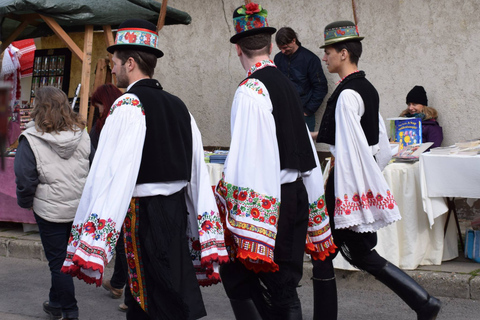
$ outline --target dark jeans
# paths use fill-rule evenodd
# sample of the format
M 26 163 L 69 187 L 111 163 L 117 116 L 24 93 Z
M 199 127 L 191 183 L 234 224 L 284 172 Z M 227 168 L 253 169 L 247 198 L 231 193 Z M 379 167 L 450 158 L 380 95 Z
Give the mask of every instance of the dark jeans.
M 123 227 L 122 229 L 119 238 L 115 247 L 115 258 L 114 271 L 110 281 L 111 287 L 118 289 L 122 289 L 127 283 L 128 278 L 128 274 L 127 263 L 125 253 L 124 240 Z
M 61 268 L 66 257 L 66 252 L 72 224 L 72 222 L 66 223 L 56 223 L 45 220 L 34 213 L 35 218 L 39 229 L 40 236 L 47 260 L 48 260 L 51 274 L 51 286 L 49 296 L 49 306 L 56 308 L 61 308 L 63 317 L 66 318 L 77 318 L 79 313 L 76 299 L 75 298 L 75 290 L 73 280 L 71 276 L 61 272 Z

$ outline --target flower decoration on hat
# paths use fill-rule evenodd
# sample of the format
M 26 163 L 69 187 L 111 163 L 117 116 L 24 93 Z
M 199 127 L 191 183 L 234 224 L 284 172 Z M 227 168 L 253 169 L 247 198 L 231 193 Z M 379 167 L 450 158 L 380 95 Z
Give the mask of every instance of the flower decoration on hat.
M 261 33 L 267 33 L 272 34 L 277 30 L 268 26 L 267 17 L 267 10 L 260 5 L 256 3 L 251 2 L 239 7 L 234 11 L 233 16 L 233 21 L 236 34 L 229 40 L 233 43 L 236 43 L 240 38 L 251 35 Z
M 250 15 L 257 14 L 262 16 L 267 17 L 267 11 L 264 9 L 263 9 L 261 5 L 251 2 L 245 5 L 244 5 L 237 9 L 237 13 L 241 15 L 245 15 L 249 16 Z

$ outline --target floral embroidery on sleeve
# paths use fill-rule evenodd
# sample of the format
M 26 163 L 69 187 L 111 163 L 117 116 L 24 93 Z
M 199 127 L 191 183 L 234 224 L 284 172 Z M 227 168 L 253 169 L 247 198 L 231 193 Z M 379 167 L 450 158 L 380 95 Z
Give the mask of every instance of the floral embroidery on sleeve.
M 387 209 L 392 210 L 396 207 L 396 203 L 389 189 L 386 192 L 386 196 L 383 196 L 379 193 L 375 196 L 371 190 L 368 190 L 366 195 L 362 193 L 361 197 L 358 193 L 355 193 L 350 200 L 347 194 L 344 195 L 344 199 L 342 200 L 339 198 L 336 199 L 335 210 L 335 215 L 342 214 L 349 215 L 356 211 L 360 210 L 364 208 L 376 207 L 380 209 Z
M 129 96 L 124 96 L 124 97 L 116 101 L 118 102 L 114 103 L 110 109 L 109 115 L 111 115 L 117 107 L 119 107 L 123 105 L 131 105 L 141 109 L 143 115 L 145 115 L 144 109 L 142 104 L 141 103 L 138 98 L 136 98 Z
M 260 81 L 256 79 L 245 79 L 240 85 L 240 86 L 244 86 L 254 91 L 263 96 L 265 96 L 264 90 L 262 85 Z

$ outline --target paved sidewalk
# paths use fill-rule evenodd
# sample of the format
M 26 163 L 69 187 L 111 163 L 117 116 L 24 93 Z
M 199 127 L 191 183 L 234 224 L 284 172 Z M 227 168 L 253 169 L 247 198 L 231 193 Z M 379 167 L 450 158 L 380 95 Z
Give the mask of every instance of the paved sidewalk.
M 444 262 L 439 266 L 421 266 L 414 271 L 405 271 L 418 282 L 430 293 L 435 296 L 468 299 L 476 300 L 480 301 L 480 263 L 476 263 L 461 256 L 451 261 Z M 22 224 L 0 222 L 0 256 L 27 259 L 34 259 L 46 261 L 38 232 L 33 230 L 37 226 L 23 227 Z M 337 284 L 339 288 L 361 288 L 369 290 L 382 291 L 389 291 L 389 289 L 367 273 L 359 271 L 350 271 L 336 269 Z M 305 262 L 304 267 L 304 280 L 310 279 L 312 275 L 312 266 L 310 262 Z

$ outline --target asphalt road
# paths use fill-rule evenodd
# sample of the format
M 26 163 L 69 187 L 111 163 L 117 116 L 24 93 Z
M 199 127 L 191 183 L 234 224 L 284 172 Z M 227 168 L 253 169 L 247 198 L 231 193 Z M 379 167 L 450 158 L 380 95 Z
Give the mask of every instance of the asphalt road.
M 42 308 L 42 304 L 47 298 L 50 279 L 47 263 L 36 260 L 22 259 L 0 257 L 0 320 L 19 320 L 48 319 Z M 411 310 L 395 295 L 387 290 L 377 291 L 346 288 L 339 284 L 339 319 L 357 320 L 376 319 L 401 320 L 416 319 L 415 313 Z M 125 314 L 117 310 L 118 305 L 122 300 L 113 300 L 106 290 L 85 283 L 79 280 L 75 280 L 76 292 L 80 313 L 80 320 L 104 320 L 125 319 Z M 443 308 L 437 320 L 444 320 L 459 319 L 466 320 L 480 320 L 480 301 L 440 297 L 443 303 Z M 223 288 L 221 284 L 201 289 L 208 315 L 204 320 L 218 320 L 233 319 L 233 315 Z M 313 314 L 312 297 L 312 287 L 309 281 L 304 281 L 298 291 L 302 302 L 304 319 L 311 319 Z M 110 277 L 113 269 L 107 267 L 106 276 Z

